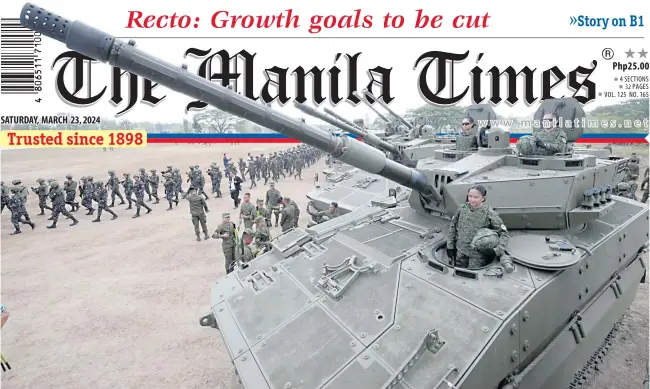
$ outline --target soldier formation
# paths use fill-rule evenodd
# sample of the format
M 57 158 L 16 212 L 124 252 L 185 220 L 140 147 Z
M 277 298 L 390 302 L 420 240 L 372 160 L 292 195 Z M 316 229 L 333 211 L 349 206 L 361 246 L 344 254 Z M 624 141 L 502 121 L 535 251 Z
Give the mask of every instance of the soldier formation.
M 180 169 L 169 164 L 159 176 L 156 169 L 149 169 L 149 175 L 143 167 L 135 174 L 123 173 L 121 181 L 114 170 L 109 170 L 107 181 L 97 180 L 91 176 L 84 176 L 77 182 L 71 174 L 66 175 L 62 185 L 54 179 L 36 179 L 38 185 L 30 189 L 37 195 L 40 215 L 45 215 L 46 210 L 51 212 L 50 219 L 52 223 L 47 228 L 56 228 L 60 214 L 72 221 L 71 227 L 80 222 L 73 214 L 84 207 L 87 215 L 96 215 L 92 222 L 101 222 L 103 212 L 109 213 L 114 221 L 119 216 L 111 209 L 118 205 L 127 205 L 126 210 L 136 209 L 133 218 L 140 218 L 142 207 L 148 213 L 153 212 L 147 202 L 160 203 L 159 190 L 162 184 L 168 212 L 178 206 L 181 199 L 188 200 L 196 237 L 199 242 L 203 233 L 204 239 L 209 239 L 206 215 L 209 210 L 206 200 L 210 197 L 205 189 L 206 179 L 198 165 L 191 165 L 184 181 L 190 185 L 186 192 L 183 188 L 183 180 Z M 239 218 L 244 225 L 242 236 L 238 237 L 238 226 L 230 221 L 230 214 L 223 214 L 223 222 L 211 236 L 216 239 L 221 239 L 228 272 L 232 271 L 236 263 L 243 265 L 261 253 L 268 250 L 271 239 L 270 229 L 273 225 L 282 227 L 283 233 L 298 226 L 300 211 L 297 204 L 287 196 L 283 198 L 274 181 L 289 177 L 301 179 L 302 169 L 315 163 L 323 155 L 321 151 L 306 145 L 300 145 L 283 152 L 275 152 L 269 155 L 254 156 L 249 153 L 247 159 L 241 158 L 235 163 L 224 153 L 224 173 L 216 162 L 211 164 L 207 172 L 211 182 L 211 192 L 217 198 L 222 198 L 221 181 L 226 177 L 240 177 L 242 182 L 250 182 L 249 188 L 257 187 L 257 181 L 270 186 L 264 198 L 251 203 L 250 193 L 244 194 L 242 204 L 237 190 L 235 203 L 239 209 Z M 9 207 L 14 230 L 11 235 L 22 233 L 21 224 L 29 225 L 34 230 L 35 225 L 27 211 L 28 190 L 20 180 L 13 180 L 11 188 L 2 183 L 2 209 Z

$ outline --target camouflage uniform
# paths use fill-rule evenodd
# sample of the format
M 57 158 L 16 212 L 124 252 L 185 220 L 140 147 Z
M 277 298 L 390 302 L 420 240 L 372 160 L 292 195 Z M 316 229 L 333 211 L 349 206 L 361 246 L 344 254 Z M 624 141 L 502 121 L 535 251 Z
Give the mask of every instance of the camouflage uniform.
M 139 168 L 140 178 L 140 182 L 143 188 L 143 202 L 144 200 L 144 194 L 145 192 L 148 196 L 147 202 L 148 201 L 149 203 L 152 199 L 152 197 L 149 184 L 149 177 L 146 173 L 146 170 L 143 168 Z
M 189 203 L 190 212 L 195 233 L 197 241 L 201 241 L 200 235 L 199 224 L 205 236 L 205 241 L 209 238 L 207 226 L 206 214 L 209 210 L 206 203 L 204 197 L 196 193 L 195 188 L 189 188 L 194 190 L 185 197 Z
M 213 162 L 210 168 L 207 173 L 211 177 L 212 190 L 213 195 L 216 193 L 216 198 L 222 197 L 220 186 L 223 176 L 216 162 Z
M 5 185 L 4 182 L 1 182 L 1 211 L 3 211 L 6 205 L 7 206 L 8 206 L 9 198 L 9 191 Z
M 38 215 L 43 215 L 45 214 L 44 210 L 47 209 L 52 211 L 52 207 L 48 206 L 46 201 L 48 198 L 49 192 L 49 188 L 44 179 L 40 178 L 36 180 L 40 185 L 36 188 L 31 188 L 34 193 L 38 196 L 39 200 L 39 207 L 41 211 Z
M 92 206 L 92 203 L 94 195 L 94 185 L 92 176 L 87 176 L 83 184 L 82 204 L 88 211 L 86 215 L 92 215 L 95 210 Z
M 184 191 L 182 187 L 182 179 L 180 171 L 178 168 L 174 168 L 173 173 L 173 178 L 175 185 L 175 198 L 177 202 L 179 193 L 184 195 Z
M 123 175 L 125 179 L 121 182 L 125 190 L 125 195 L 128 202 L 128 206 L 126 210 L 132 209 L 132 204 L 134 201 L 132 195 L 133 195 L 134 183 L 132 179 L 130 178 L 130 174 L 128 173 L 124 173 Z
M 245 267 L 244 265 L 251 261 L 255 258 L 257 249 L 252 248 L 249 244 L 245 244 L 244 239 L 246 235 L 253 237 L 254 233 L 251 228 L 246 228 L 243 233 L 242 239 L 238 241 L 237 246 L 235 252 L 236 263 L 243 267 Z
M 308 223 L 307 227 L 309 228 L 337 217 L 341 214 L 336 206 L 333 211 L 327 210 L 321 211 L 314 213 L 310 213 L 312 217 L 313 221 Z M 309 208 L 307 208 L 308 212 L 309 212 Z
M 63 189 L 65 193 L 65 203 L 71 206 L 71 211 L 76 212 L 80 207 L 79 203 L 75 201 L 76 196 L 77 182 L 73 180 L 73 176 L 69 174 L 65 176 L 67 180 L 64 183 L 64 187 Z
M 532 136 L 525 136 L 519 139 L 517 143 L 517 149 L 522 156 L 530 156 L 534 155 L 541 156 L 551 156 L 560 153 L 566 153 L 567 137 L 564 131 L 560 128 L 554 128 L 549 130 L 539 130 Z
M 120 182 L 118 178 L 115 174 L 115 171 L 111 170 L 108 172 L 109 176 L 106 187 L 111 190 L 111 203 L 109 207 L 114 207 L 115 197 L 117 196 L 121 201 L 119 205 L 126 204 L 120 190 Z
M 66 210 L 65 206 L 65 202 L 64 191 L 59 186 L 58 182 L 54 181 L 50 183 L 50 191 L 49 196 L 52 202 L 53 211 L 51 221 L 52 219 L 52 224 L 46 227 L 50 229 L 56 228 L 57 223 L 59 214 L 62 214 L 67 217 L 73 220 L 72 226 L 78 224 L 78 220 L 70 213 Z
M 464 152 L 472 150 L 477 150 L 479 147 L 477 139 L 475 134 L 471 132 L 469 134 L 462 132 L 456 137 L 456 150 Z
M 176 184 L 171 173 L 166 173 L 162 176 L 166 179 L 164 183 L 165 197 L 169 204 L 169 208 L 166 210 L 172 210 L 172 202 L 175 202 L 178 207 L 179 200 L 174 198 L 175 194 L 177 197 Z
M 281 212 L 282 217 L 280 223 L 283 233 L 295 227 L 295 210 L 291 204 L 289 199 L 287 199 L 287 204 L 283 208 Z
M 298 178 L 302 181 L 301 173 L 302 175 L 302 170 L 304 166 L 304 162 L 301 157 L 300 158 L 299 156 L 295 158 L 294 163 L 295 172 L 294 179 Z
M 21 180 L 13 180 L 12 183 L 13 186 L 18 188 L 18 194 L 22 202 L 22 206 L 26 206 L 28 193 L 27 189 L 24 185 L 23 187 Z
M 30 225 L 31 228 L 34 229 L 35 225 L 30 219 L 29 215 L 26 210 L 21 197 L 20 193 L 21 189 L 17 187 L 12 187 L 11 192 L 13 195 L 9 198 L 8 205 L 11 212 L 11 221 L 15 229 L 16 230 L 9 235 L 15 235 L 21 233 L 20 227 L 20 223 Z
M 108 192 L 104 185 L 103 181 L 96 182 L 96 186 L 94 194 L 94 199 L 97 203 L 97 217 L 91 222 L 100 222 L 101 220 L 102 211 L 106 211 L 112 215 L 112 221 L 118 217 L 108 206 Z
M 240 209 L 240 213 L 239 217 L 244 221 L 245 228 L 252 228 L 253 224 L 254 215 L 256 207 L 249 201 L 247 202 L 242 202 Z
M 257 202 L 257 206 L 255 210 L 255 217 L 263 217 L 266 222 L 266 227 L 271 227 L 272 225 L 271 218 L 271 214 L 268 209 L 264 208 L 264 200 L 262 199 L 258 199 Z
M 279 218 L 280 211 L 280 207 L 279 200 L 281 198 L 281 194 L 275 187 L 275 183 L 271 181 L 270 186 L 271 186 L 269 190 L 267 190 L 265 202 L 266 202 L 269 213 L 273 213 L 275 217 L 275 227 L 277 227 Z
M 618 196 L 630 199 L 634 199 L 634 197 L 630 191 L 630 184 L 625 182 L 621 182 L 617 184 L 617 194 Z
M 158 194 L 158 190 L 160 182 L 160 178 L 156 173 L 156 169 L 150 169 L 151 176 L 150 174 L 148 177 L 148 182 L 150 189 L 150 196 L 152 196 L 155 200 L 154 204 L 158 204 L 160 202 Z
M 249 161 L 248 165 L 248 169 L 249 177 L 251 181 L 251 184 L 249 188 L 250 189 L 257 186 L 256 181 L 255 181 L 257 173 L 256 172 L 256 167 L 253 161 Z
M 134 183 L 134 193 L 136 197 L 136 214 L 132 218 L 140 217 L 140 212 L 142 206 L 147 210 L 147 214 L 153 210 L 144 202 L 144 195 L 146 191 L 146 186 L 141 175 L 135 177 L 136 179 Z
M 298 206 L 293 200 L 289 199 L 287 199 L 287 200 L 294 210 L 294 227 L 297 228 L 298 226 L 299 219 L 300 215 L 300 210 Z
M 502 256 L 505 252 L 509 238 L 508 231 L 498 213 L 488 206 L 484 205 L 479 208 L 475 209 L 468 203 L 464 203 L 458 210 L 451 221 L 449 229 L 449 235 L 447 245 L 447 250 L 456 250 L 457 254 L 455 260 L 458 267 L 474 269 L 483 267 L 489 264 L 493 258 L 485 258 L 490 257 L 489 253 L 480 252 L 470 246 L 479 229 L 487 228 L 493 230 L 499 237 L 497 244 L 493 249 L 496 257 Z
M 268 226 L 268 220 L 264 218 L 265 217 L 260 215 L 255 218 L 255 241 L 258 247 L 260 247 L 265 244 L 268 244 L 271 240 L 271 236 L 270 229 Z
M 237 231 L 235 224 L 229 221 L 230 214 L 225 212 L 222 216 L 224 220 L 213 233 L 212 238 L 217 239 L 222 239 L 222 248 L 224 256 L 226 272 L 227 274 L 233 271 L 235 260 L 235 248 L 238 240 Z M 229 236 L 224 237 L 225 233 Z

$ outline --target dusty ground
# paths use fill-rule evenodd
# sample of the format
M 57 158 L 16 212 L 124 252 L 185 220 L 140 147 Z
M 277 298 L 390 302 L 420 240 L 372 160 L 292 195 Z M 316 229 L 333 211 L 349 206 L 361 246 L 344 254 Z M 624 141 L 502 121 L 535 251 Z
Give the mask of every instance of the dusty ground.
M 12 316 L 2 332 L 2 350 L 15 370 L 1 376 L 5 388 L 69 388 L 237 388 L 237 380 L 218 333 L 198 325 L 198 319 L 209 311 L 209 282 L 225 273 L 220 245 L 216 240 L 195 242 L 186 202 L 177 209 L 166 213 L 164 202 L 153 206 L 155 212 L 135 220 L 131 219 L 132 212 L 116 206 L 120 218 L 114 221 L 107 217 L 100 223 L 90 223 L 93 217 L 80 215 L 81 223 L 73 228 L 62 218 L 56 230 L 47 230 L 45 217 L 36 215 L 37 200 L 31 194 L 28 211 L 38 223 L 36 230 L 24 229 L 22 235 L 8 236 L 12 229 L 7 211 L 1 217 L 2 267 L 2 303 L 8 306 Z M 214 161 L 220 163 L 224 151 L 235 157 L 245 156 L 248 151 L 266 152 L 291 146 L 258 145 L 215 146 L 153 146 L 145 150 L 119 150 L 104 153 L 100 150 L 22 150 L 2 153 L 2 179 L 7 182 L 18 176 L 29 186 L 37 177 L 62 179 L 67 172 L 77 178 L 89 174 L 105 179 L 107 170 L 136 172 L 139 167 L 161 169 L 170 162 L 184 171 L 192 163 L 204 167 Z M 648 284 L 643 284 L 607 359 L 605 372 L 595 377 L 590 389 L 638 388 L 643 380 L 648 356 Z M 304 181 L 282 180 L 277 189 L 295 199 L 303 211 L 306 203 L 305 194 L 311 187 L 313 174 L 324 166 L 322 162 L 303 172 Z M 209 200 L 208 226 L 211 233 L 219 223 L 221 212 L 233 212 L 231 200 L 225 198 Z M 266 189 L 261 185 L 252 190 L 253 198 L 262 197 Z M 309 220 L 304 210 L 301 214 L 301 226 Z M 639 150 L 624 147 L 625 153 Z

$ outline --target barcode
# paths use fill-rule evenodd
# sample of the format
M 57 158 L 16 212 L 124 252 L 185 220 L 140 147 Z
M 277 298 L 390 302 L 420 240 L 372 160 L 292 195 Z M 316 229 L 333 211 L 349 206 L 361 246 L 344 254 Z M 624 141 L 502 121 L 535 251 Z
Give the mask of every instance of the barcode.
M 1 18 L 0 23 L 0 94 L 38 94 L 42 88 L 42 73 L 39 55 L 40 51 L 40 33 L 36 33 L 21 25 L 19 19 L 9 18 Z

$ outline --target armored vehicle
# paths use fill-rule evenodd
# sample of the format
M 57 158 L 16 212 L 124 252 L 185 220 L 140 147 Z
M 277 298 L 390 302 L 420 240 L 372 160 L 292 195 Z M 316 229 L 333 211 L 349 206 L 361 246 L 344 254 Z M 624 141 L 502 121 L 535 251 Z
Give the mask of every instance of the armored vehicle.
M 218 329 L 243 385 L 248 388 L 370 388 L 549 389 L 578 387 L 587 369 L 595 365 L 610 331 L 634 299 L 640 282 L 645 282 L 645 264 L 641 257 L 647 245 L 649 229 L 647 206 L 613 194 L 612 189 L 622 173 L 623 161 L 603 161 L 589 155 L 569 154 L 549 157 L 512 155 L 508 132 L 494 127 L 486 132 L 487 144 L 476 153 L 441 167 L 407 167 L 387 158 L 382 152 L 348 137 L 336 137 L 193 74 L 184 67 L 177 68 L 137 49 L 134 42 L 125 43 L 82 22 L 70 22 L 57 15 L 58 23 L 33 23 L 36 14 L 47 15 L 51 13 L 27 2 L 21 13 L 21 22 L 29 28 L 67 44 L 70 49 L 151 80 L 186 95 L 317 147 L 343 162 L 411 188 L 409 200 L 390 207 L 363 207 L 309 229 L 291 229 L 272 242 L 272 250 L 250 262 L 248 268 L 235 271 L 212 284 L 212 313 L 200 319 L 200 324 Z M 468 188 L 481 183 L 488 189 L 489 204 L 499 212 L 511 235 L 507 250 L 515 264 L 513 271 L 507 272 L 496 261 L 483 268 L 458 268 L 444 255 L 450 216 L 465 202 Z M 582 108 L 567 101 L 546 100 L 535 115 L 551 111 L 561 118 L 583 114 Z M 566 134 L 571 143 L 581 134 L 582 128 L 574 128 Z

